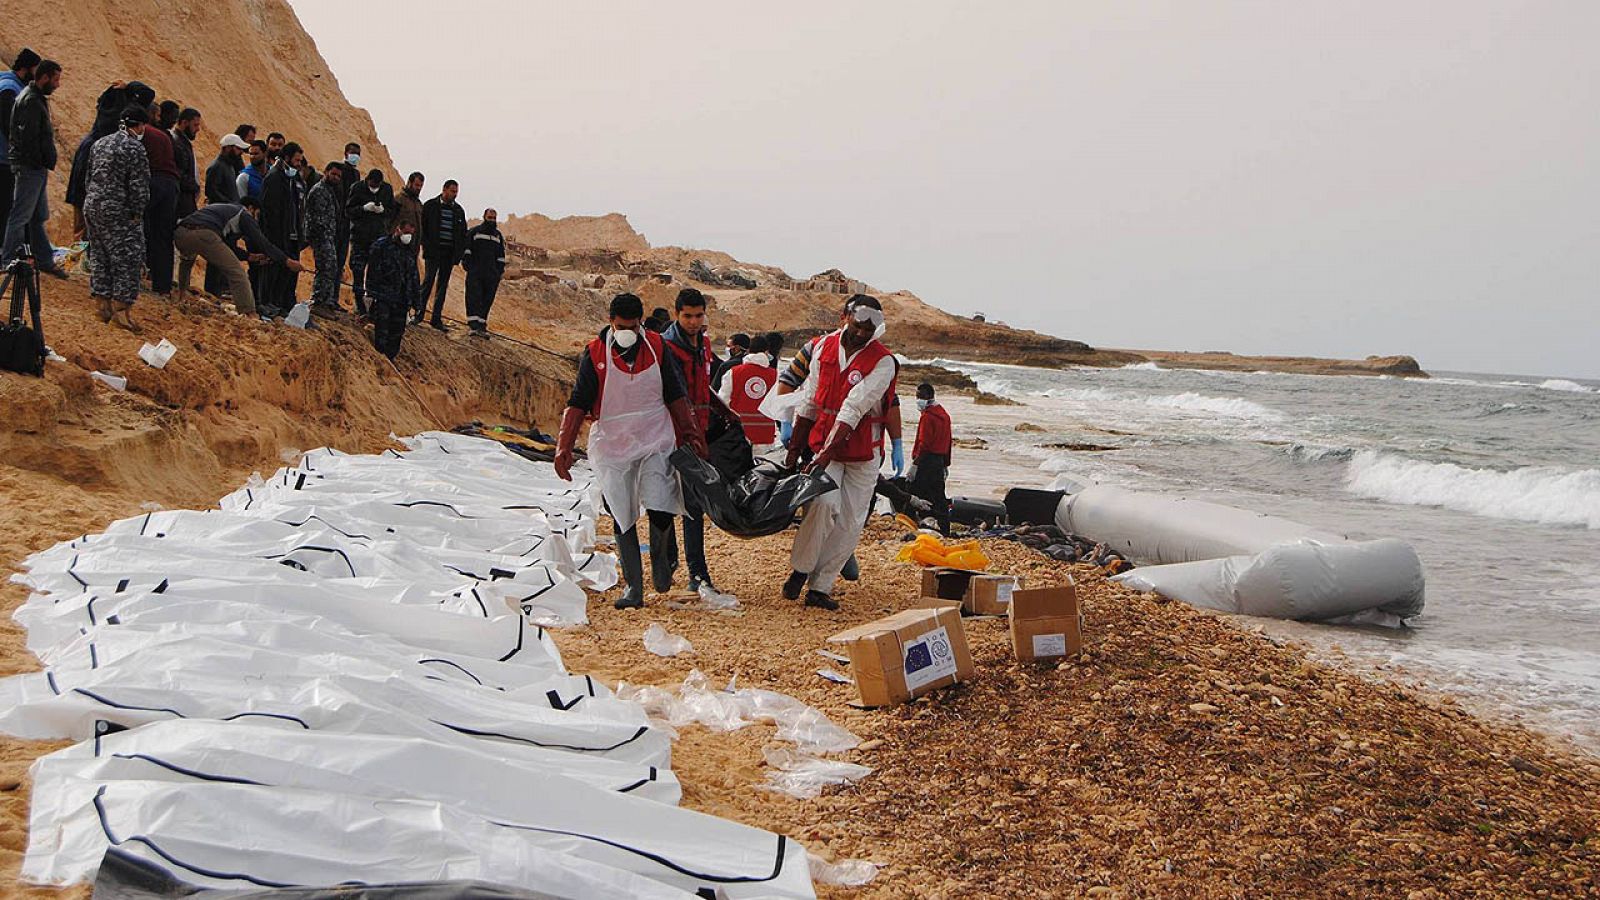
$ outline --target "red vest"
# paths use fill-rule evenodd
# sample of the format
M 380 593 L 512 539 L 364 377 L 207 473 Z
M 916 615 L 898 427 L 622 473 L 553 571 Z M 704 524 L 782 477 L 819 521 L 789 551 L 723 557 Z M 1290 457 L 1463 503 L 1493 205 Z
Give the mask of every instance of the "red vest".
M 950 457 L 952 449 L 951 418 L 942 405 L 932 405 L 921 414 L 913 450 L 913 461 L 927 453 Z
M 598 384 L 594 402 L 588 417 L 592 420 L 599 419 L 608 369 L 611 364 L 630 374 L 637 375 L 653 365 L 659 365 L 663 351 L 663 343 L 658 333 L 642 330 L 642 337 L 654 352 L 649 354 L 644 347 L 639 347 L 632 364 L 625 362 L 614 348 L 607 352 L 609 342 L 597 337 L 589 342 L 587 351 L 597 377 Z
M 777 372 L 769 366 L 741 363 L 730 370 L 724 377 L 731 382 L 730 408 L 739 416 L 745 434 L 750 443 L 757 446 L 774 443 L 777 438 L 776 423 L 759 411 L 760 404 L 777 381 Z
M 820 453 L 831 435 L 839 412 L 851 389 L 868 375 L 885 357 L 893 359 L 891 352 L 880 342 L 874 339 L 861 349 L 844 369 L 840 369 L 842 349 L 839 332 L 824 336 L 818 343 L 811 362 L 811 370 L 817 374 L 817 390 L 812 402 L 818 407 L 818 416 L 811 432 L 810 441 L 813 451 Z M 877 406 L 858 423 L 849 440 L 836 458 L 845 462 L 866 462 L 875 459 L 881 453 L 887 398 L 894 395 L 897 374 Z
M 685 379 L 688 400 L 694 420 L 702 435 L 707 431 L 711 417 L 711 384 L 713 372 L 713 358 L 710 348 L 710 342 L 702 335 L 698 352 L 685 349 L 675 342 L 661 341 L 677 359 Z

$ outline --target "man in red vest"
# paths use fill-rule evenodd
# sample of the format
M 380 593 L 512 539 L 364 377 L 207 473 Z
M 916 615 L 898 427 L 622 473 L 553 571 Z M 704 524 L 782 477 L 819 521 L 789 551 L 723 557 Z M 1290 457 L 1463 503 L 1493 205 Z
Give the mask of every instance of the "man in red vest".
M 783 586 L 784 597 L 797 600 L 806 586 L 804 605 L 834 610 L 839 606 L 832 596 L 835 581 L 854 552 L 875 495 L 890 399 L 894 394 L 898 365 L 892 353 L 878 338 L 885 323 L 881 306 L 875 298 L 857 293 L 848 300 L 842 315 L 843 328 L 818 340 L 795 413 L 794 431 L 788 453 L 788 466 L 797 464 L 802 446 L 809 446 L 815 455 L 808 469 L 825 471 L 840 488 L 809 507 L 791 552 L 792 573 Z
M 706 334 L 707 318 L 707 299 L 698 289 L 686 288 L 679 292 L 675 302 L 675 320 L 660 335 L 662 342 L 683 373 L 686 395 L 694 426 L 703 442 L 713 414 L 713 377 L 722 362 L 713 352 Z M 704 512 L 691 498 L 685 497 L 682 521 L 684 555 L 690 577 L 688 587 L 691 592 L 716 591 L 710 577 L 704 549 Z M 676 567 L 678 557 L 675 533 L 670 529 L 658 536 L 653 528 L 651 540 L 653 564 L 656 557 L 656 545 L 664 541 L 661 558 L 672 560 L 665 582 L 652 570 L 658 592 L 670 590 L 672 569 Z
M 933 385 L 923 382 L 917 389 L 917 404 L 920 414 L 913 450 L 913 464 L 908 486 L 911 493 L 929 502 L 942 532 L 948 535 L 950 503 L 946 494 L 946 481 L 953 447 L 951 418 L 943 406 L 936 401 Z
M 767 351 L 768 340 L 766 335 L 758 335 L 749 340 L 749 347 L 737 364 L 726 370 L 717 393 L 723 404 L 737 415 L 755 454 L 759 456 L 772 450 L 777 446 L 778 434 L 776 422 L 759 411 L 761 403 L 777 382 L 778 372 L 770 365 Z
M 681 370 L 659 335 L 642 328 L 643 308 L 639 297 L 626 293 L 617 295 L 610 304 L 610 322 L 579 356 L 577 378 L 561 423 L 554 465 L 559 478 L 570 481 L 577 435 L 585 418 L 592 421 L 587 454 L 605 507 L 614 520 L 617 550 L 626 590 L 615 603 L 618 609 L 643 607 L 642 562 L 636 524 L 642 511 L 647 511 L 651 529 L 652 576 L 658 591 L 668 590 L 677 560 L 664 557 L 659 534 L 672 535 L 672 520 L 684 509 L 679 484 L 668 458 L 676 446 L 685 445 L 702 458 L 708 454 L 702 431 L 693 421 Z

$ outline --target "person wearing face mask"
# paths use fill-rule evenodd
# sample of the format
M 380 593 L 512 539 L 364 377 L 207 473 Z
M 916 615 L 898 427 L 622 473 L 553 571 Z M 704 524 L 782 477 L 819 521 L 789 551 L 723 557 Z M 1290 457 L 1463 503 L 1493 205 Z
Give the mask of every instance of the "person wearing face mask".
M 760 405 L 777 382 L 777 371 L 770 366 L 768 358 L 768 337 L 762 333 L 748 339 L 748 351 L 743 354 L 729 367 L 723 369 L 724 374 L 717 391 L 719 399 L 738 416 L 745 435 L 757 457 L 765 455 L 777 448 L 777 429 L 775 421 L 760 412 Z
M 341 179 L 336 192 L 340 203 L 339 218 L 335 240 L 337 259 L 337 272 L 342 274 L 347 263 L 350 245 L 350 222 L 345 205 L 352 189 L 359 184 L 361 177 L 359 166 L 362 160 L 360 143 L 350 142 L 345 145 L 343 158 L 339 163 Z
M 791 551 L 791 574 L 781 588 L 786 599 L 799 599 L 804 590 L 804 605 L 830 610 L 839 609 L 832 595 L 836 579 L 856 548 L 876 490 L 886 424 L 898 374 L 898 364 L 892 352 L 878 339 L 885 322 L 879 300 L 860 293 L 849 298 L 841 317 L 843 328 L 817 340 L 796 413 L 787 463 L 790 468 L 798 463 L 801 446 L 809 446 L 815 455 L 807 470 L 824 470 L 840 488 L 809 506 Z
M 297 258 L 305 245 L 304 206 L 305 185 L 299 171 L 305 164 L 304 154 L 297 143 L 285 143 L 263 183 L 261 202 L 260 224 L 268 240 L 285 251 L 292 258 Z M 265 318 L 285 317 L 297 301 L 296 292 L 298 273 L 284 267 L 272 266 L 262 270 L 259 281 L 260 289 L 257 299 L 258 312 Z
M 389 234 L 374 241 L 367 253 L 367 287 L 371 300 L 369 315 L 372 320 L 374 346 L 392 361 L 400 350 L 409 312 L 421 295 L 414 255 L 416 232 L 411 222 L 400 222 Z
M 178 224 L 175 241 L 179 256 L 177 285 L 180 297 L 188 295 L 195 258 L 200 257 L 206 259 L 208 275 L 214 271 L 219 280 L 229 288 L 235 309 L 243 316 L 254 317 L 257 313 L 252 285 L 232 246 L 242 239 L 251 258 L 263 266 L 280 266 L 296 272 L 302 271 L 301 264 L 265 237 L 256 218 L 260 210 L 259 201 L 246 197 L 236 204 L 211 203 L 191 214 Z
M 389 231 L 389 223 L 395 203 L 392 189 L 386 182 L 381 170 L 374 168 L 368 172 L 366 178 L 349 189 L 346 202 L 346 214 L 349 221 L 350 235 L 349 268 L 356 313 L 361 316 L 367 316 L 365 281 L 369 264 L 368 253 L 372 245 Z
M 482 222 L 468 231 L 461 263 L 466 273 L 465 294 L 466 313 L 471 337 L 488 338 L 487 322 L 505 267 L 505 240 L 497 226 L 497 210 L 490 208 L 484 210 Z
M 338 309 L 338 278 L 340 271 L 337 253 L 337 239 L 339 223 L 342 218 L 343 204 L 340 197 L 343 168 L 341 163 L 331 162 L 324 168 L 324 176 L 307 194 L 305 206 L 306 240 L 312 250 L 316 272 L 313 284 L 312 297 L 313 309 L 320 312 L 329 312 Z
M 0 262 L 8 262 L 21 256 L 32 257 L 36 271 L 62 278 L 68 276 L 53 263 L 53 248 L 44 228 L 49 216 L 46 191 L 49 175 L 57 165 L 57 150 L 48 99 L 61 84 L 62 68 L 56 61 L 45 59 L 35 65 L 33 81 L 22 89 L 12 106 L 7 141 L 7 160 L 13 182 L 10 210 L 0 251 Z
M 125 110 L 118 130 L 96 141 L 91 150 L 84 213 L 94 240 L 90 261 L 90 292 L 101 320 L 133 332 L 141 330 L 131 319 L 131 308 L 138 296 L 140 274 L 146 260 L 143 219 L 150 195 L 149 167 L 141 134 L 148 126 L 148 111 L 132 105 Z
M 916 389 L 917 404 L 920 414 L 912 457 L 913 461 L 908 487 L 911 493 L 929 502 L 933 509 L 942 533 L 948 534 L 950 501 L 946 495 L 946 481 L 953 448 L 951 419 L 946 409 L 936 401 L 933 385 L 923 382 Z
M 686 446 L 703 459 L 708 453 L 702 433 L 693 420 L 677 359 L 667 351 L 660 335 L 642 328 L 643 304 L 636 295 L 625 293 L 612 298 L 609 310 L 610 322 L 579 356 L 577 378 L 562 419 L 554 464 L 558 477 L 570 481 L 578 432 L 586 419 L 593 421 L 588 444 L 588 458 L 607 512 L 614 518 L 617 550 L 625 587 L 615 606 L 619 609 L 643 607 L 643 569 L 638 532 L 640 512 L 647 511 L 652 533 L 671 532 L 673 519 L 683 511 L 681 489 L 668 458 L 676 446 Z M 651 540 L 652 576 L 659 589 L 664 577 L 669 586 L 675 560 L 665 559 L 655 540 Z

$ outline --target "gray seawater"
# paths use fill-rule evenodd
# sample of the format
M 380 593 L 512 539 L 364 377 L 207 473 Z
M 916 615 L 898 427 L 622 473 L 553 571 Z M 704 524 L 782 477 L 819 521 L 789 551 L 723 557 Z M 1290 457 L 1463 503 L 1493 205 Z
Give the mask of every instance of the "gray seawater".
M 1187 494 L 1286 517 L 1359 538 L 1399 537 L 1411 542 L 1427 566 L 1427 610 L 1405 630 L 1357 629 L 1255 620 L 1273 634 L 1306 642 L 1316 652 L 1341 655 L 1346 663 L 1459 696 L 1478 709 L 1520 721 L 1600 752 L 1600 382 L 1536 377 L 1441 373 L 1428 380 L 1163 370 L 1148 366 L 1113 370 L 1049 370 L 938 361 L 973 376 L 984 389 L 1021 401 L 1021 407 L 980 407 L 954 400 L 957 436 L 982 437 L 990 446 L 982 464 L 963 466 L 959 455 L 951 478 L 968 494 L 988 494 L 1008 483 L 1042 485 L 1057 478 Z M 1114 448 L 1103 452 L 1072 452 L 1047 446 L 1054 443 L 1088 443 Z M 1044 433 L 1018 433 L 1014 426 L 1024 421 L 1043 427 Z

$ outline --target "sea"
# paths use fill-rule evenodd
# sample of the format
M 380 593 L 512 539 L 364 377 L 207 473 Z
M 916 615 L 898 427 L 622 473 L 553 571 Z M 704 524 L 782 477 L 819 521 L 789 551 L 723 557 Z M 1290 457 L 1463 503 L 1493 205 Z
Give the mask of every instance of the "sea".
M 1437 372 L 1429 379 L 1180 370 L 1145 364 L 1118 369 L 1045 369 L 932 360 L 973 377 L 982 390 L 1011 399 L 1017 406 L 978 405 L 963 398 L 945 398 L 958 438 L 979 439 L 985 448 L 957 449 L 950 493 L 992 498 L 1011 486 L 1112 484 L 1143 491 L 1177 493 L 1292 519 L 1359 539 L 1394 537 L 1411 542 L 1424 563 L 1427 579 L 1426 611 L 1402 629 L 1358 628 L 1245 618 L 1279 640 L 1299 642 L 1318 658 L 1451 696 L 1481 714 L 1526 725 L 1591 752 L 1600 752 L 1600 380 Z

